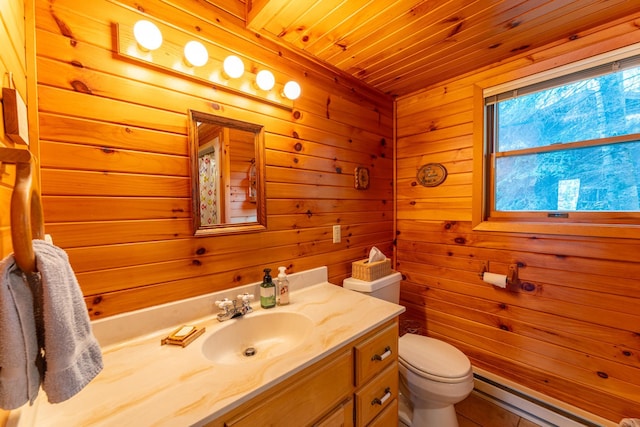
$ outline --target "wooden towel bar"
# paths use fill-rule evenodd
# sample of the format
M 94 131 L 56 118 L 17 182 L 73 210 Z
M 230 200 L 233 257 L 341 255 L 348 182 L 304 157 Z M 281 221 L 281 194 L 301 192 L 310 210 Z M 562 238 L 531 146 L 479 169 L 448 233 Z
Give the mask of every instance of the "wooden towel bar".
M 36 265 L 32 242 L 33 238 L 44 239 L 44 227 L 41 200 L 39 193 L 34 189 L 32 191 L 32 156 L 29 150 L 0 147 L 0 162 L 16 164 L 16 170 L 15 183 L 11 199 L 10 217 L 12 242 L 16 264 L 24 273 L 31 274 L 36 272 Z

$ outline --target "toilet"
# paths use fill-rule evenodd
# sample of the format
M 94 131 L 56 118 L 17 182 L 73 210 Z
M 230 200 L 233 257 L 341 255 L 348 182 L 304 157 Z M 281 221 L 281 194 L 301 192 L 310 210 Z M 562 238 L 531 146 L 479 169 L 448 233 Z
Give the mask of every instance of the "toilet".
M 399 425 L 407 427 L 458 427 L 454 405 L 467 397 L 473 389 L 473 373 L 470 361 L 462 352 L 455 347 L 438 339 L 408 333 L 399 338 L 399 368 L 400 386 Z M 398 271 L 392 274 L 370 282 L 352 278 L 348 278 L 343 281 L 343 288 L 366 294 L 395 303 L 399 303 L 399 294 L 401 275 Z

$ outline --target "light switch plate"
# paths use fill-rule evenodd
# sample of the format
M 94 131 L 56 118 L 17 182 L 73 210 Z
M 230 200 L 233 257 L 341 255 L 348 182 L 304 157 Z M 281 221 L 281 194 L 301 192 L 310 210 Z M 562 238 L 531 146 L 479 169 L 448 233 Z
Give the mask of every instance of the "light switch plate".
M 340 225 L 333 225 L 333 243 L 340 243 L 341 241 L 341 230 Z

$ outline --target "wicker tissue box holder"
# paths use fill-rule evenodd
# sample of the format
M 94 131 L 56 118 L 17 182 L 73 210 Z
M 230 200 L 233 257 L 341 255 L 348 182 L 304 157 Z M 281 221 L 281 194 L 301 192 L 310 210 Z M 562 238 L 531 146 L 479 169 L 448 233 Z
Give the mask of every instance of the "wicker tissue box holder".
M 376 261 L 369 263 L 368 259 L 356 261 L 352 263 L 352 276 L 353 278 L 365 281 L 372 281 L 391 274 L 391 260 L 388 258 L 381 261 Z

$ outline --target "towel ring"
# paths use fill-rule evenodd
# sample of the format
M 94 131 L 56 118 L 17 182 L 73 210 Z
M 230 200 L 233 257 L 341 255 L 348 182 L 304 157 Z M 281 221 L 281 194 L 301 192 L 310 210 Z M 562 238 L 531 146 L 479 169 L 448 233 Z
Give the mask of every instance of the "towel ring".
M 32 155 L 28 150 L 8 148 L 0 148 L 0 162 L 16 164 L 15 183 L 11 199 L 11 211 L 10 215 L 12 243 L 16 264 L 23 273 L 32 274 L 36 272 L 36 262 L 32 242 L 33 238 L 44 239 L 44 229 L 42 208 L 40 195 L 32 186 Z

